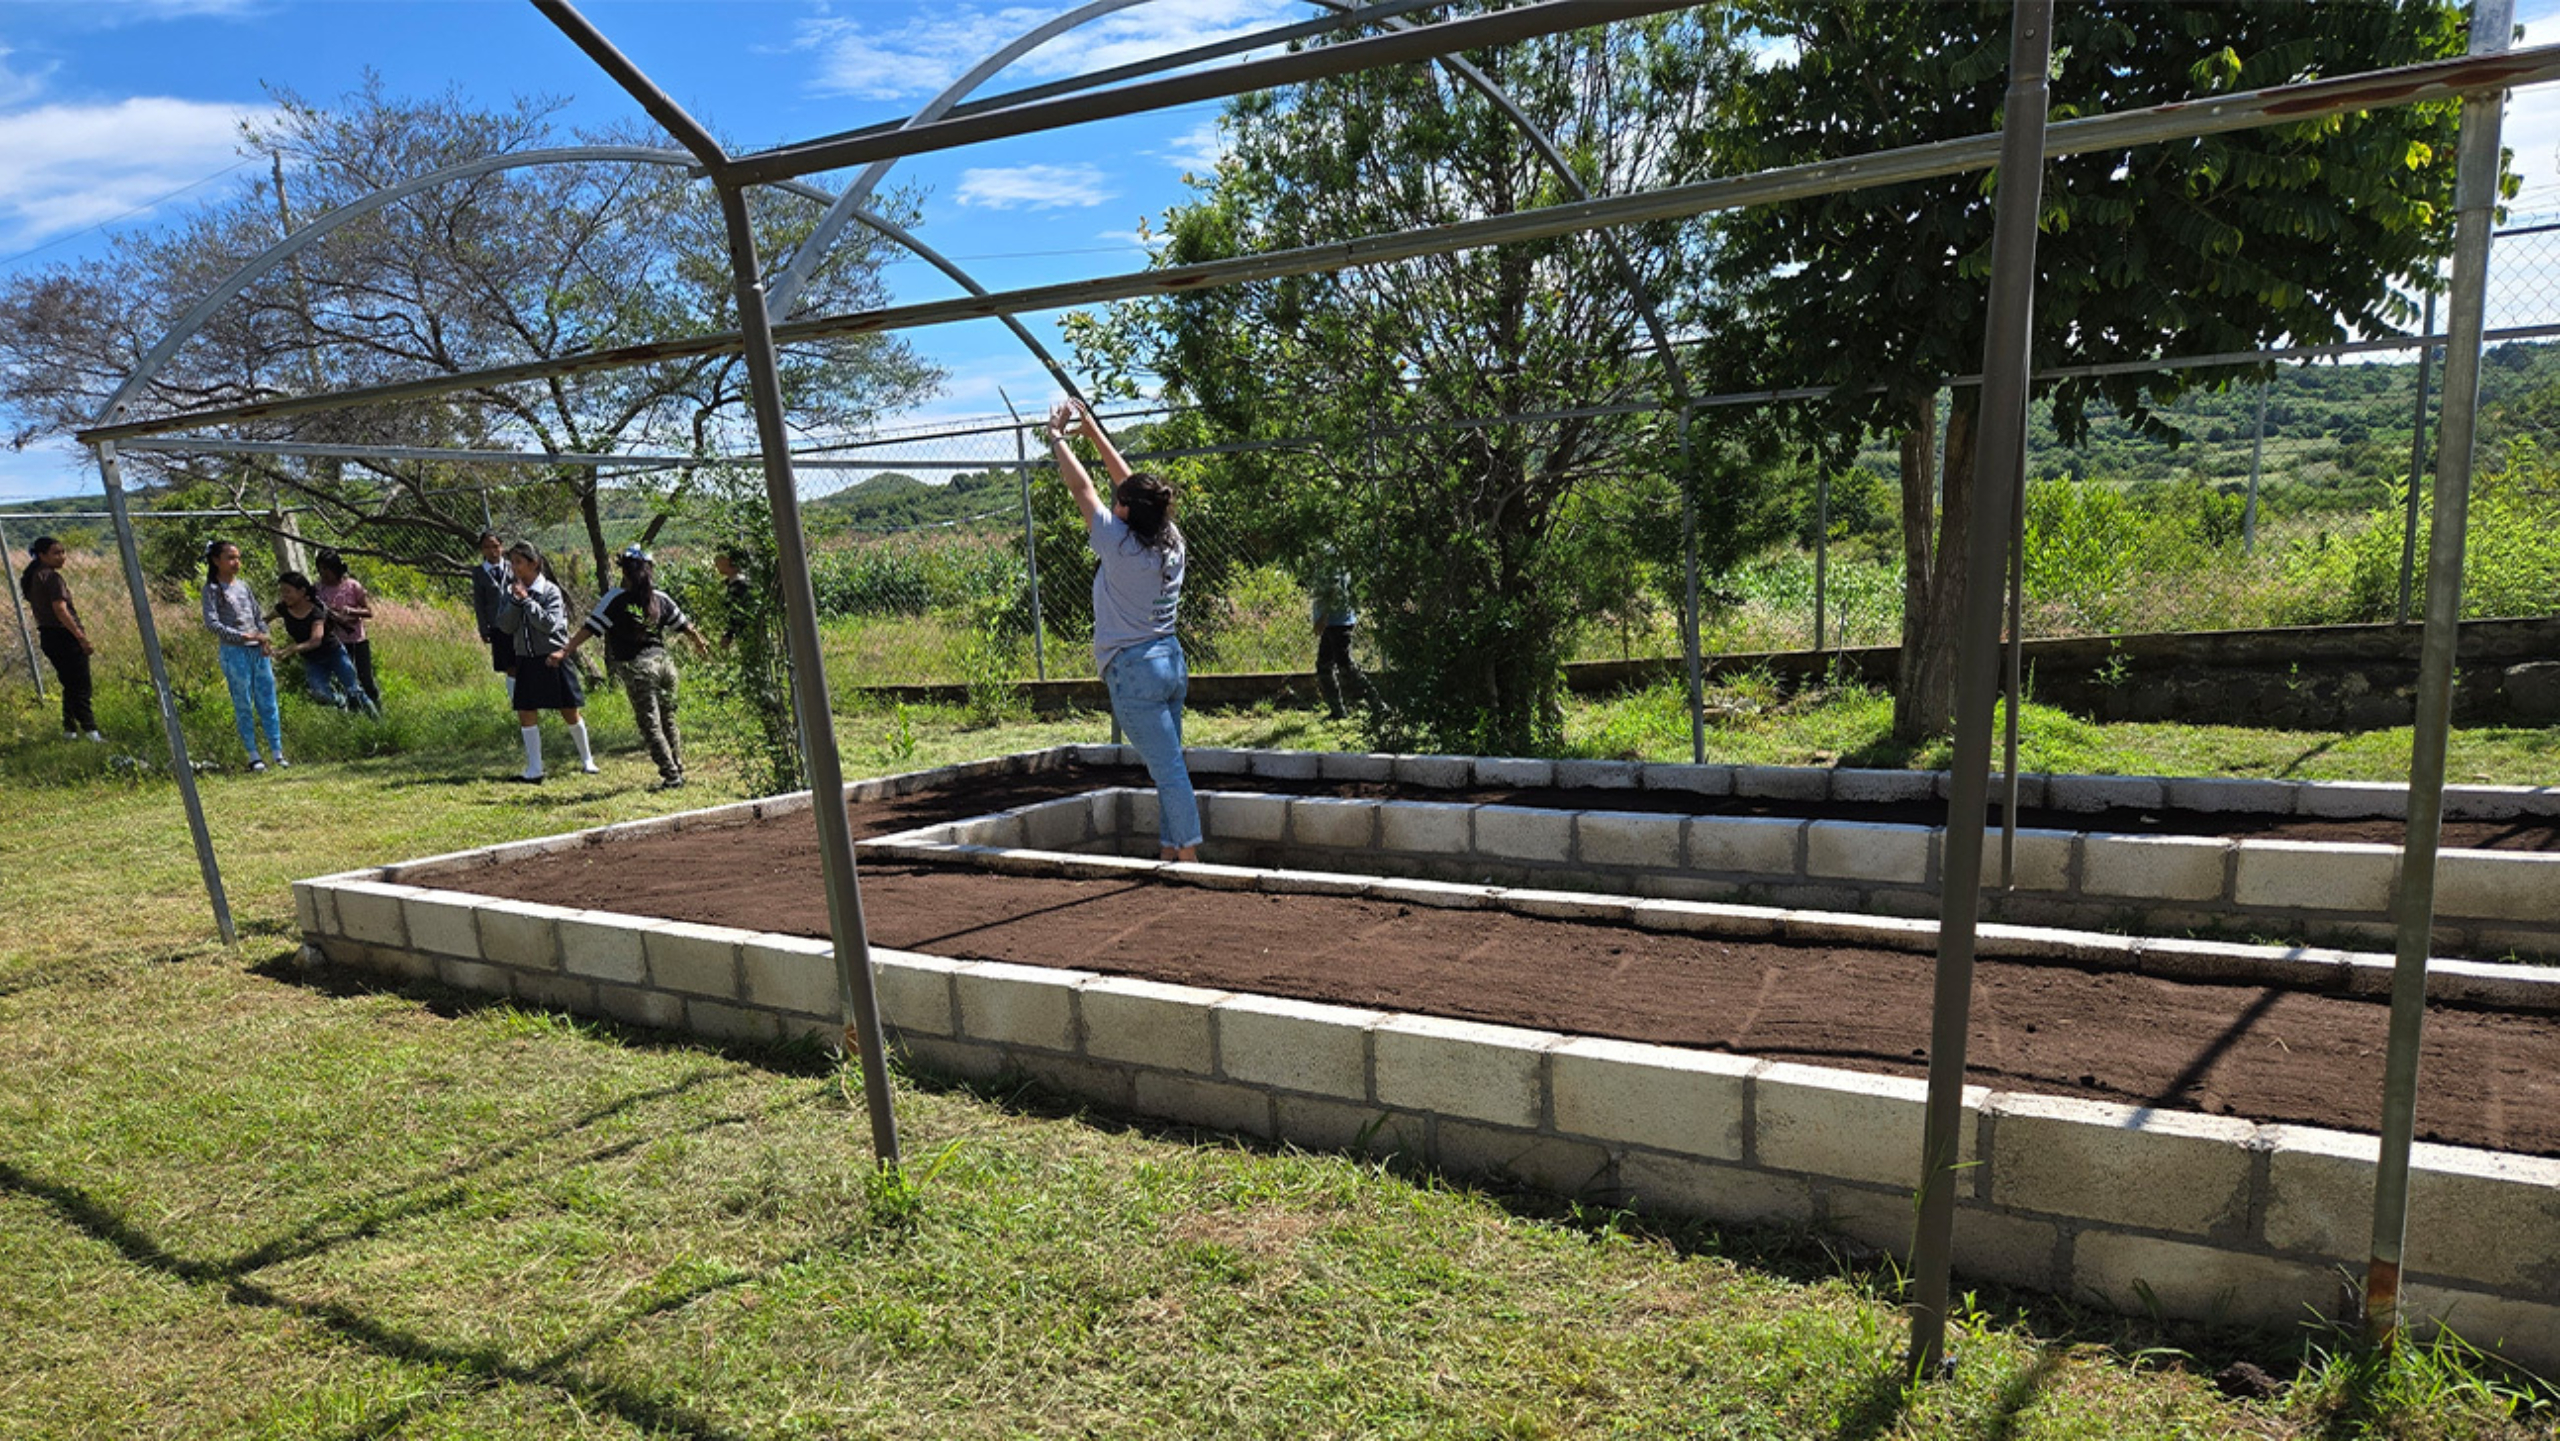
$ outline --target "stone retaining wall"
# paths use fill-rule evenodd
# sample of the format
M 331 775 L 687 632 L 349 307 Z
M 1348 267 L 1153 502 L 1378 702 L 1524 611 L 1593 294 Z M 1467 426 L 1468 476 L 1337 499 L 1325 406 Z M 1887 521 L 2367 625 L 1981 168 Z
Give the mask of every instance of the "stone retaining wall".
M 899 1047 L 927 1066 L 971 1078 L 1020 1073 L 1104 1107 L 1318 1148 L 1398 1155 L 1457 1174 L 1506 1177 L 1562 1194 L 1721 1221 L 1814 1227 L 1899 1253 L 1907 1248 L 1924 1089 L 1918 1081 L 1703 1052 L 1211 991 L 1065 971 L 880 951 L 874 955 L 885 1018 Z M 1956 1255 L 1961 1275 L 2084 1298 L 2122 1310 L 2279 1328 L 2346 1311 L 2364 1250 L 2376 1145 L 2370 1137 L 2033 1095 L 1971 1093 Z M 310 955 L 341 965 L 732 1042 L 837 1035 L 832 955 L 825 942 L 474 896 L 421 883 L 509 856 L 807 807 L 803 795 L 296 883 L 297 918 Z M 2417 1313 L 2529 1366 L 2560 1367 L 2560 1161 L 2424 1144 L 2418 1148 L 2405 1296 Z M 1283 873 L 1021 852 L 984 857 L 996 865 L 1146 869 L 1192 883 L 1279 889 Z M 1125 796 L 1042 807 L 1045 841 L 1097 840 L 1122 820 Z M 1924 922 L 1769 911 L 1778 927 L 1836 925 L 1868 934 L 1924 927 Z M 1491 888 L 1383 881 L 1460 904 L 1495 904 Z M 980 762 L 971 772 L 1040 770 L 1062 763 L 1062 751 Z M 2274 966 L 2303 953 L 2224 945 L 2226 961 Z M 874 795 L 922 789 L 957 772 L 861 782 Z M 1664 915 L 1726 912 L 1756 925 L 1751 908 L 1651 901 Z M 2187 946 L 2045 932 L 2045 945 Z M 865 843 L 874 855 L 952 842 L 916 836 Z M 2032 942 L 2029 928 L 1993 927 L 1986 947 Z

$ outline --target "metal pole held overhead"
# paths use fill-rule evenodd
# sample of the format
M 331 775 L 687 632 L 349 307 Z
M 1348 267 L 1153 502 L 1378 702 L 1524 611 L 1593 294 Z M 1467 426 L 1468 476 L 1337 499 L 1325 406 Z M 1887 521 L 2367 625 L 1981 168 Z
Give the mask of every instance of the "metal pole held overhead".
M 1017 465 L 1025 538 L 1025 555 L 1035 659 L 1035 676 L 1046 682 L 1044 619 L 1041 596 L 1037 547 L 1037 532 L 1031 482 L 1031 470 L 1027 457 L 1027 438 L 1020 415 L 1003 388 L 999 386 L 999 395 L 1015 423 L 1014 436 L 1017 452 Z
M 2491 236 L 2501 159 L 2503 90 L 2464 96 L 2457 154 L 2455 239 L 2408 803 L 2408 823 L 2397 894 L 2396 943 L 2371 1247 L 2364 1296 L 2366 1340 L 2386 1349 L 2395 1343 L 2400 1323 L 2400 1291 L 2442 811 L 2481 361 Z M 2514 0 L 2479 0 L 2471 23 L 2473 54 L 2493 54 L 2511 43 Z
M 2054 0 L 2022 0 L 2014 7 L 1986 330 L 1980 445 L 1972 483 L 1977 500 L 1969 540 L 1957 683 L 1956 726 L 1945 853 L 1913 1282 L 1911 1362 L 1918 1375 L 1935 1375 L 1944 1364 L 1953 1226 L 1964 1111 L 1963 1091 L 1987 809 L 1992 713 L 2000 679 L 2001 577 L 2017 480 L 2023 465 L 2037 238 Z

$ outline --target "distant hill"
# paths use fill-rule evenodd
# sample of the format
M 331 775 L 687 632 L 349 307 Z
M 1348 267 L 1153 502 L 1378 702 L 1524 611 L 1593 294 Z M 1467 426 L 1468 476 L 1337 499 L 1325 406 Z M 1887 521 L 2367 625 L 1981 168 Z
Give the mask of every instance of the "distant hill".
M 1020 480 L 1011 468 L 954 474 L 947 482 L 933 484 L 899 472 L 883 472 L 830 495 L 808 501 L 804 508 L 812 523 L 828 529 L 878 532 L 945 526 L 989 516 L 1019 514 Z

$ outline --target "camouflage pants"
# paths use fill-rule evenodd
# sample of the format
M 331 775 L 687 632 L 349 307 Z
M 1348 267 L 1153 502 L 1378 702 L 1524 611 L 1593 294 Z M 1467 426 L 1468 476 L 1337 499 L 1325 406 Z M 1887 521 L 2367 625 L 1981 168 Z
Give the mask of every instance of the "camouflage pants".
M 664 780 L 682 779 L 684 771 L 677 717 L 679 697 L 679 675 L 673 660 L 663 649 L 653 649 L 632 660 L 620 663 L 614 668 L 627 691 L 641 737 Z

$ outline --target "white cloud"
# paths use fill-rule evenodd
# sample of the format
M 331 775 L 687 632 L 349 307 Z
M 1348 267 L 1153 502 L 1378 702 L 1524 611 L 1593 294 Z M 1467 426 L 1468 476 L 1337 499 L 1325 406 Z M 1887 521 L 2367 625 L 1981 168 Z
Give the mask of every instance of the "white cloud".
M 30 71 L 11 65 L 10 58 L 15 52 L 9 47 L 0 44 L 0 108 L 23 104 L 34 99 L 43 89 L 55 66 Z
M 1113 199 L 1117 193 L 1109 188 L 1109 178 L 1095 165 L 1079 162 L 1065 165 L 1037 164 L 1012 167 L 970 168 L 963 172 L 954 197 L 964 206 L 995 210 L 1088 207 Z
M 0 248 L 12 250 L 142 211 L 239 161 L 234 149 L 241 119 L 265 113 L 261 108 L 160 97 L 135 97 L 111 103 L 39 105 L 0 115 Z
M 1055 8 L 1016 6 L 993 8 L 962 4 L 882 27 L 825 10 L 804 25 L 793 47 L 814 52 L 820 63 L 812 84 L 817 93 L 875 100 L 918 99 L 941 91 L 984 57 L 1056 15 Z M 1284 21 L 1291 12 L 1289 0 L 1159 0 L 1095 20 L 1033 51 L 983 88 L 989 92 L 1028 82 L 1086 73 L 1229 39 Z
M 1170 138 L 1163 148 L 1148 152 L 1152 156 L 1167 161 L 1180 170 L 1204 178 L 1208 177 L 1228 152 L 1228 140 L 1215 117 L 1202 121 L 1184 133 Z

